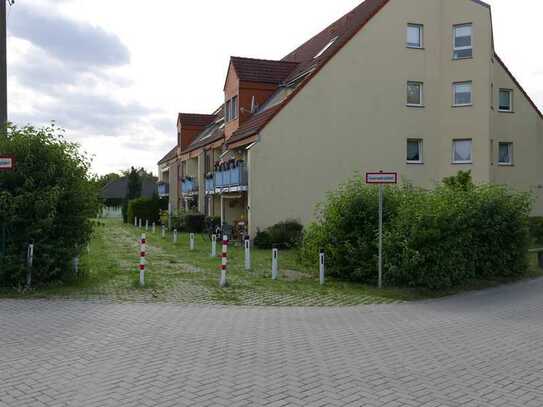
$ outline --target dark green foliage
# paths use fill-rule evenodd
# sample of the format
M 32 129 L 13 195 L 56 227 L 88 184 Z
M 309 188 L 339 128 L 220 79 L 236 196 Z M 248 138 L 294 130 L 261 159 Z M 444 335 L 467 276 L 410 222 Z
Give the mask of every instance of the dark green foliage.
M 448 177 L 443 179 L 443 185 L 449 188 L 449 189 L 463 191 L 468 191 L 474 188 L 475 186 L 472 179 L 471 171 L 460 171 L 454 176 Z
M 384 223 L 384 253 L 385 257 L 384 278 L 387 285 L 444 289 L 464 284 L 470 280 L 523 275 L 527 269 L 527 249 L 529 244 L 528 225 L 528 215 L 530 211 L 530 196 L 510 191 L 503 187 L 486 185 L 475 186 L 463 172 L 459 177 L 448 178 L 447 184 L 430 191 L 413 188 L 386 188 Z M 328 200 L 321 210 L 319 222 L 312 225 L 305 234 L 303 256 L 314 264 L 317 260 L 319 248 L 325 248 L 327 259 L 327 269 L 337 277 L 374 284 L 377 278 L 377 253 L 378 205 L 377 188 L 364 186 L 362 180 L 356 179 L 341 187 L 339 191 L 330 195 Z
M 271 249 L 272 247 L 272 240 L 270 235 L 269 232 L 265 231 L 261 231 L 259 230 L 256 235 L 254 241 L 254 246 L 259 249 Z
M 264 249 L 270 249 L 274 246 L 280 249 L 291 249 L 300 245 L 303 237 L 303 226 L 298 221 L 292 220 L 288 220 L 276 224 L 263 231 L 258 231 L 254 243 L 257 248 Z
M 0 135 L 0 151 L 4 154 L 16 155 L 16 171 L 0 173 L 0 221 L 6 226 L 7 238 L 4 257 L 0 257 L 0 286 L 14 286 L 24 283 L 26 250 L 29 243 L 35 243 L 35 252 L 33 273 L 33 283 L 36 285 L 66 278 L 73 258 L 78 255 L 90 239 L 93 228 L 90 219 L 96 216 L 99 207 L 98 194 L 96 183 L 91 181 L 89 174 L 90 161 L 80 153 L 77 145 L 65 141 L 57 128 L 53 126 L 39 129 L 31 127 L 9 127 L 6 134 Z
M 339 278 L 370 283 L 374 283 L 378 280 L 376 274 L 378 250 L 377 240 L 378 216 L 378 189 L 374 187 L 367 187 L 363 179 L 356 177 L 340 187 L 338 191 L 328 195 L 327 201 L 318 208 L 318 222 L 311 225 L 306 231 L 302 250 L 304 258 L 317 267 L 319 256 L 319 249 L 324 248 L 326 255 L 327 269 L 329 273 Z M 385 188 L 384 221 L 388 222 L 395 215 L 398 196 L 392 188 Z
M 200 233 L 204 232 L 205 228 L 205 222 L 206 218 L 205 215 L 196 213 L 187 213 L 184 218 L 184 226 L 183 231 L 190 233 Z
M 127 197 L 128 201 L 141 197 L 142 189 L 142 179 L 138 170 L 132 167 L 128 174 L 128 186 Z
M 529 219 L 529 222 L 530 234 L 534 243 L 541 245 L 543 245 L 543 217 L 533 217 Z
M 130 224 L 134 224 L 134 218 L 141 219 L 144 225 L 146 221 L 149 221 L 149 224 L 156 223 L 160 222 L 160 201 L 157 196 L 153 198 L 139 198 L 129 201 L 128 206 L 127 219 Z

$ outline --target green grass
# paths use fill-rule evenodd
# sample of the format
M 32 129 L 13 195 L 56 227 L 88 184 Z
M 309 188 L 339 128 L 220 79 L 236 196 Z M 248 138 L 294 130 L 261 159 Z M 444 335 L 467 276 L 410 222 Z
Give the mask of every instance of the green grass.
M 464 291 L 485 288 L 512 282 L 512 279 L 498 279 L 490 281 L 475 281 L 463 287 L 442 292 L 388 288 L 381 290 L 365 285 L 328 279 L 324 287 L 319 284 L 318 271 L 300 263 L 297 251 L 281 251 L 279 257 L 279 280 L 271 281 L 271 250 L 252 250 L 252 271 L 244 271 L 244 255 L 242 246 L 234 245 L 229 246 L 228 288 L 221 289 L 218 285 L 220 274 L 220 258 L 211 258 L 211 243 L 205 235 L 197 235 L 195 251 L 189 251 L 189 234 L 179 234 L 177 244 L 173 243 L 171 233 L 163 240 L 157 227 L 156 233 L 147 232 L 148 252 L 145 277 L 146 285 L 144 289 L 139 286 L 139 241 L 142 231 L 118 221 L 104 220 L 96 230 L 88 252 L 81 257 L 81 276 L 63 285 L 55 285 L 23 293 L 15 291 L 0 291 L 0 297 L 25 298 L 57 298 L 100 299 L 119 302 L 167 302 L 191 304 L 216 304 L 294 306 L 338 306 L 405 301 L 439 297 Z M 534 254 L 530 277 L 539 277 L 543 275 L 537 265 Z M 221 244 L 217 243 L 217 254 L 221 252 Z

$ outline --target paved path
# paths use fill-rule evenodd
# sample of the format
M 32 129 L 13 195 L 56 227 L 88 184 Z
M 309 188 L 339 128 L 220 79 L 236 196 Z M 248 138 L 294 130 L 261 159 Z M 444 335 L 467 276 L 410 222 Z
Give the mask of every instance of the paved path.
M 502 288 L 427 303 L 366 306 L 341 309 L 281 308 L 222 308 L 167 305 L 130 305 L 61 301 L 0 301 L 0 406 L 100 406 L 368 406 L 407 407 L 470 406 L 543 407 L 543 279 Z

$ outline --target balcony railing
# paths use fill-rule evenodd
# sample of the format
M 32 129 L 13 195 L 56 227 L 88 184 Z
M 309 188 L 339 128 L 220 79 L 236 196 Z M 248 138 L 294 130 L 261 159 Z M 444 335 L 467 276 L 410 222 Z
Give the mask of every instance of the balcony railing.
M 197 193 L 199 189 L 198 186 L 197 180 L 193 179 L 186 179 L 182 181 L 181 186 L 181 190 L 183 194 L 188 194 Z
M 159 183 L 158 186 L 158 193 L 160 197 L 164 197 L 169 196 L 169 184 L 167 183 Z
M 205 190 L 206 194 L 213 194 L 215 191 L 215 184 L 214 177 L 210 177 L 212 178 L 206 178 L 205 181 Z
M 247 167 L 243 164 L 233 168 L 215 172 L 214 176 L 215 186 L 216 189 L 233 189 L 231 188 L 245 189 L 248 185 L 248 176 Z

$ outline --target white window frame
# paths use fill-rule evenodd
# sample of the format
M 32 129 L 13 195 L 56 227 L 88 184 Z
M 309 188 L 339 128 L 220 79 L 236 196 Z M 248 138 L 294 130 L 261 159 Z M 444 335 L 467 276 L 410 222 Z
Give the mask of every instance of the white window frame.
M 411 107 L 424 107 L 424 83 L 419 81 L 408 81 L 406 85 L 406 106 Z M 419 92 L 420 104 L 409 103 L 408 96 L 408 90 L 410 85 L 418 85 L 419 87 Z
M 230 101 L 231 110 L 230 119 L 233 120 L 237 119 L 238 117 L 238 108 L 239 100 L 237 96 L 234 96 Z M 233 102 L 235 101 L 236 103 Z
M 509 112 L 507 113 L 513 112 L 513 90 L 511 89 L 504 88 L 500 88 L 498 94 L 498 111 L 501 112 Z M 502 109 L 501 106 L 501 93 L 506 91 L 509 95 L 509 109 Z
M 424 47 L 424 25 L 422 24 L 413 23 L 409 23 L 407 24 L 406 35 L 406 46 L 407 48 L 416 49 L 423 49 Z M 419 32 L 419 46 L 415 46 L 410 44 L 409 41 L 409 29 L 411 28 L 417 28 Z
M 465 81 L 461 82 L 454 82 L 452 87 L 453 93 L 453 107 L 463 107 L 472 106 L 473 104 L 473 82 L 471 81 Z M 461 104 L 456 103 L 456 99 L 457 91 L 456 93 L 457 86 L 461 86 L 464 85 L 470 85 L 470 91 L 471 99 L 469 103 L 459 103 Z
M 497 161 L 499 166 L 513 166 L 514 160 L 514 149 L 513 142 L 507 142 L 503 141 L 505 142 L 498 142 L 498 157 Z M 508 145 L 509 147 L 509 158 L 510 158 L 509 162 L 504 162 L 500 161 L 501 157 L 500 156 L 500 147 L 503 145 Z
M 424 163 L 423 150 L 423 139 L 412 138 L 408 138 L 406 142 L 406 160 L 407 164 L 422 164 Z M 419 160 L 409 160 L 407 156 L 407 148 L 410 142 L 411 143 L 415 143 L 415 141 L 418 145 L 419 153 Z
M 454 139 L 452 145 L 452 163 L 455 164 L 473 164 L 473 139 L 467 138 L 463 138 L 459 139 Z M 456 148 L 456 143 L 462 142 L 466 142 L 469 141 L 470 143 L 470 160 L 456 160 L 455 153 L 456 151 L 455 146 Z
M 463 24 L 458 24 L 453 26 L 453 60 L 473 59 L 473 24 L 471 23 L 465 23 Z M 459 47 L 456 46 L 456 38 L 457 29 L 463 28 L 464 27 L 470 27 L 471 29 L 471 46 Z M 457 57 L 456 54 L 457 51 L 462 51 L 467 50 L 471 50 L 471 56 L 467 57 Z

